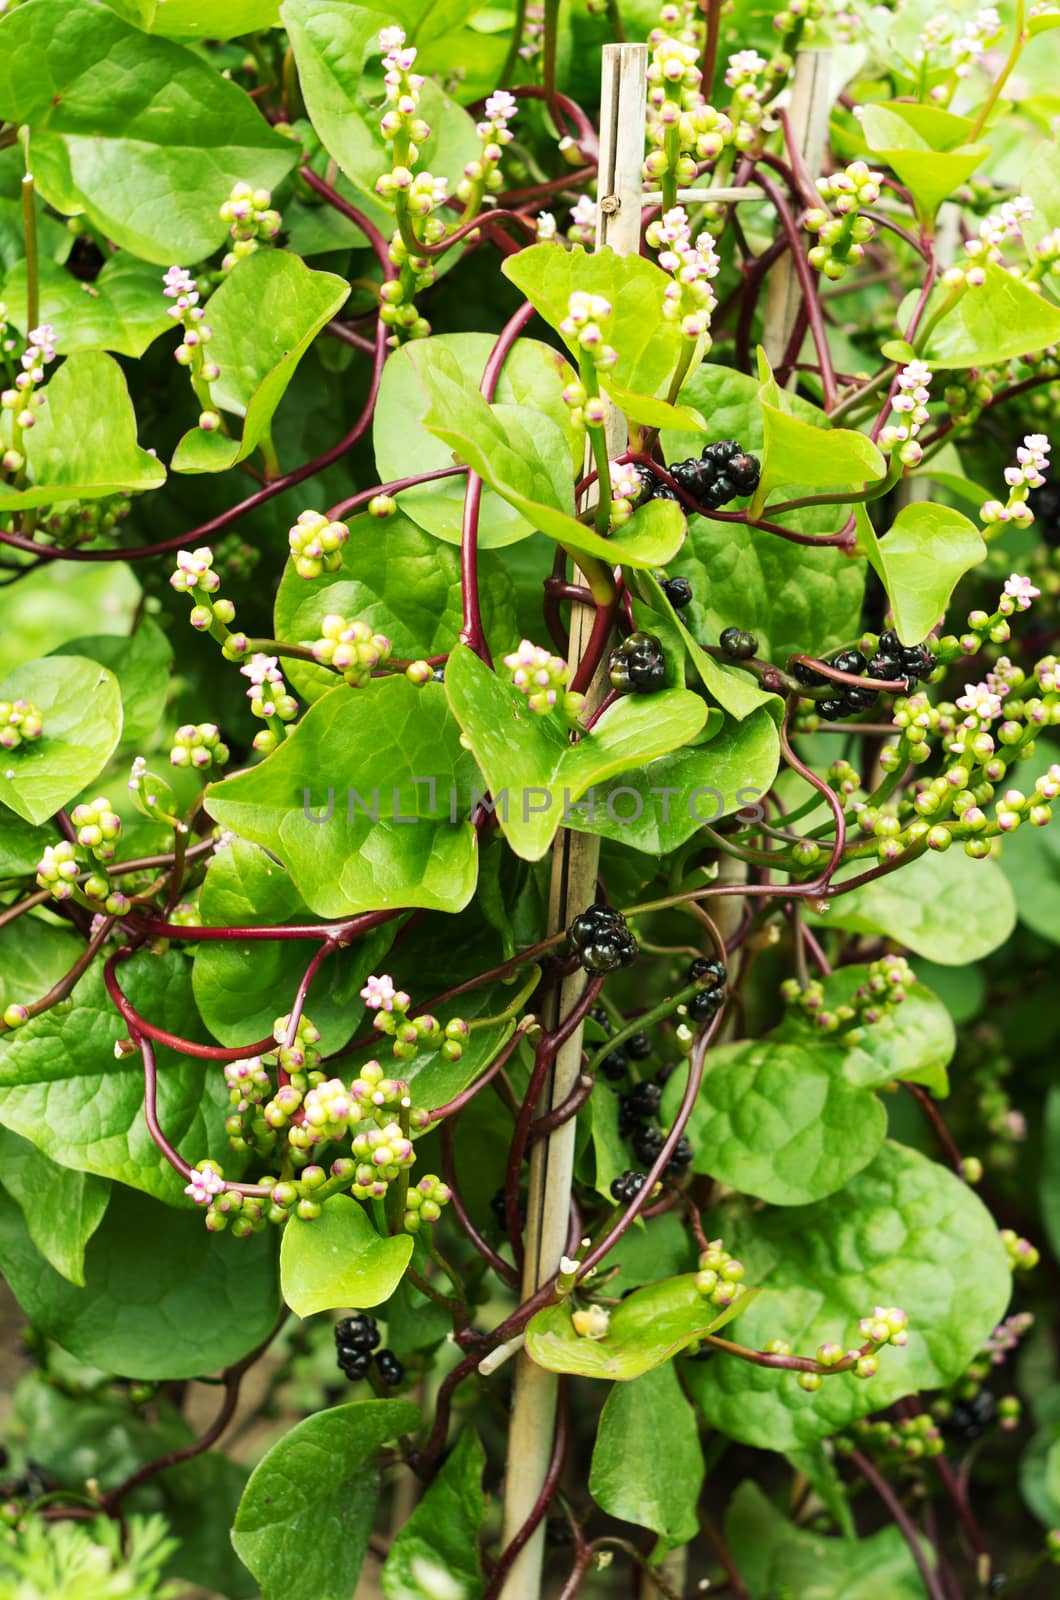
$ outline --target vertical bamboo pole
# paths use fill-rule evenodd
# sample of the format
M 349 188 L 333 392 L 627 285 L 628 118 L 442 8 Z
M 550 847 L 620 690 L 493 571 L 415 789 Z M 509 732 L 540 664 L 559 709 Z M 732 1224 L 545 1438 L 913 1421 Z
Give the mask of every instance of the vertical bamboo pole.
M 791 129 L 809 173 L 815 177 L 820 170 L 827 136 L 831 104 L 831 72 L 833 57 L 830 49 L 805 49 L 797 52 L 788 115 Z M 771 366 L 775 367 L 782 359 L 791 335 L 799 305 L 799 285 L 790 254 L 786 252 L 772 269 L 766 301 L 762 344 Z
M 639 253 L 648 46 L 636 44 L 604 46 L 603 58 L 598 199 L 597 249 L 608 246 L 620 254 Z M 523 1351 L 517 1359 L 505 1486 L 502 1549 L 517 1535 L 534 1508 L 543 1485 L 553 1445 L 557 1394 L 557 1376 L 535 1365 Z M 575 1124 L 573 1119 L 534 1145 L 530 1160 L 523 1294 L 527 1298 L 557 1270 L 567 1242 L 574 1157 Z M 562 929 L 595 898 L 600 843 L 598 836 L 561 830 L 553 850 L 548 928 Z M 501 1590 L 502 1600 L 539 1600 L 545 1529 L 543 1522 L 518 1555 Z M 542 1111 L 562 1103 L 573 1089 L 580 1070 L 583 1030 L 579 1026 L 557 1053 Z M 579 969 L 559 986 L 546 1021 L 552 1027 L 578 1002 L 585 988 L 586 975 Z M 592 606 L 572 606 L 569 659 L 572 668 L 583 655 L 595 615 Z M 625 420 L 612 407 L 605 426 L 609 458 L 626 446 Z M 602 698 L 606 680 L 601 670 L 589 690 L 590 705 Z

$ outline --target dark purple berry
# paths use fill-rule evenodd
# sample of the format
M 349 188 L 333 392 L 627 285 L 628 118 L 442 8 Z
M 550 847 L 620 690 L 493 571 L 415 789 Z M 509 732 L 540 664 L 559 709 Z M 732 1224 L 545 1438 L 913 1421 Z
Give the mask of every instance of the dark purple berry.
M 621 1081 L 626 1075 L 628 1064 L 624 1049 L 618 1048 L 604 1057 L 600 1064 L 600 1070 L 606 1079 L 613 1082 Z
M 830 663 L 835 670 L 854 675 L 864 675 L 866 666 L 866 658 L 860 650 L 850 649 L 839 653 Z
M 405 1374 L 405 1369 L 403 1364 L 391 1349 L 385 1348 L 377 1352 L 375 1359 L 380 1378 L 387 1387 L 395 1387 L 401 1383 Z
M 657 1114 L 662 1096 L 661 1086 L 653 1082 L 643 1082 L 636 1085 L 626 1099 L 634 1115 L 641 1120 L 649 1120 Z
M 678 1140 L 670 1157 L 664 1169 L 664 1173 L 669 1176 L 677 1176 L 689 1167 L 693 1159 L 693 1148 L 687 1137 L 682 1135 Z
M 576 915 L 567 931 L 568 941 L 584 969 L 592 976 L 601 976 L 630 964 L 636 957 L 639 946 L 625 920 L 619 912 L 608 906 L 595 905 Z
M 347 1346 L 355 1350 L 370 1352 L 380 1343 L 380 1333 L 375 1319 L 363 1313 L 355 1313 L 349 1317 L 341 1319 L 334 1326 L 334 1336 L 337 1347 Z
M 666 665 L 662 644 L 653 634 L 634 632 L 611 652 L 608 664 L 610 682 L 617 689 L 628 692 L 651 693 L 666 687 Z
M 692 602 L 693 596 L 692 586 L 687 579 L 677 576 L 663 581 L 661 587 L 672 607 L 676 610 L 682 609 Z
M 736 627 L 728 627 L 719 635 L 719 645 L 724 653 L 735 659 L 749 659 L 757 654 L 759 643 L 757 637 L 751 633 Z
M 845 698 L 831 697 L 814 702 L 814 709 L 817 715 L 828 721 L 840 720 L 850 714 L 850 709 Z
M 627 1170 L 614 1179 L 610 1186 L 611 1196 L 620 1204 L 630 1204 L 640 1192 L 646 1183 L 646 1175 L 638 1171 L 632 1170 Z
M 709 982 L 710 986 L 724 985 L 727 980 L 727 969 L 722 962 L 712 958 L 698 957 L 691 962 L 688 971 L 688 977 L 690 981 L 699 982 Z
M 701 990 L 689 1000 L 687 1008 L 689 1019 L 700 1026 L 712 1020 L 724 1001 L 724 990 L 718 987 Z
M 636 1157 L 644 1166 L 650 1166 L 660 1154 L 665 1138 L 658 1128 L 648 1125 L 641 1125 L 634 1131 L 631 1142 Z
M 643 1031 L 638 1031 L 625 1041 L 624 1048 L 627 1055 L 634 1061 L 643 1061 L 652 1054 L 653 1046 L 648 1034 Z
M 371 1353 L 363 1350 L 352 1350 L 347 1347 L 341 1347 L 338 1352 L 338 1367 L 349 1380 L 354 1382 L 362 1380 L 367 1376 L 371 1362 Z

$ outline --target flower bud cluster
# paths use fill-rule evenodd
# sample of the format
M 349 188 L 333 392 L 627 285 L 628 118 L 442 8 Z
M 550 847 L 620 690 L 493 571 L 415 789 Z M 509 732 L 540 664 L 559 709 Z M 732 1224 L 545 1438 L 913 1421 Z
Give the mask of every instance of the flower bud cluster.
M 387 107 L 380 125 L 383 136 L 391 148 L 391 170 L 378 178 L 375 191 L 385 200 L 394 202 L 399 226 L 389 245 L 389 261 L 400 269 L 398 278 L 381 286 L 380 319 L 395 330 L 387 342 L 394 348 L 403 340 L 429 336 L 430 324 L 419 314 L 413 301 L 417 291 L 434 281 L 435 272 L 428 259 L 415 253 L 418 243 L 435 244 L 446 234 L 445 222 L 430 215 L 447 199 L 447 179 L 413 171 L 430 128 L 417 112 L 424 78 L 413 70 L 416 58 L 416 48 L 406 45 L 403 29 L 388 26 L 379 33 L 379 45 L 382 50 Z
M 1029 526 L 1035 518 L 1028 500 L 1029 490 L 1041 488 L 1045 483 L 1050 464 L 1049 457 L 1051 446 L 1047 434 L 1027 434 L 1016 451 L 1016 464 L 1005 469 L 1004 477 L 1010 493 L 1005 504 L 993 498 L 984 502 L 979 513 L 987 539 L 998 536 L 1009 523 L 1022 527 Z M 1027 603 L 1038 596 L 1038 591 L 1029 592 L 1034 587 L 1024 580 L 1029 596 Z M 1021 604 L 1019 609 L 1027 609 L 1026 605 Z
M 861 208 L 875 204 L 879 198 L 882 174 L 869 168 L 863 160 L 856 160 L 842 170 L 817 180 L 817 188 L 821 196 L 834 209 L 810 208 L 803 217 L 803 226 L 817 237 L 818 242 L 808 252 L 809 263 L 831 280 L 844 278 L 849 266 L 859 264 L 865 255 L 865 244 L 875 236 L 875 226 L 869 218 L 861 215 Z
M 300 513 L 295 524 L 289 530 L 288 541 L 296 572 L 301 578 L 309 580 L 320 577 L 323 573 L 338 571 L 342 561 L 342 548 L 349 538 L 349 528 L 342 521 L 331 521 L 320 512 L 308 509 Z
M 230 754 L 229 747 L 221 741 L 219 730 L 213 723 L 203 723 L 196 725 L 183 725 L 176 730 L 169 758 L 172 766 L 180 768 L 191 767 L 205 771 L 212 767 L 221 768 L 228 762 Z
M 970 76 L 973 66 L 981 62 L 988 49 L 1000 38 L 1003 28 L 999 13 L 993 6 L 982 9 L 971 18 L 964 20 L 948 10 L 929 19 L 919 37 L 914 59 L 925 71 L 945 66 L 949 69 L 945 78 L 930 89 L 932 103 L 945 107 L 949 106 L 960 83 Z
M 928 419 L 929 391 L 932 375 L 926 362 L 915 360 L 908 363 L 897 375 L 897 391 L 891 402 L 892 412 L 896 414 L 895 422 L 887 424 L 881 431 L 878 441 L 880 449 L 888 454 L 896 450 L 902 465 L 912 468 L 920 463 L 924 452 L 915 438 Z
M 709 1241 L 707 1248 L 700 1253 L 695 1281 L 695 1287 L 710 1303 L 720 1308 L 728 1307 L 748 1293 L 743 1281 L 746 1270 L 742 1262 L 728 1254 L 721 1239 Z
M 629 463 L 610 461 L 609 466 L 611 495 L 610 504 L 610 525 L 613 530 L 625 525 L 632 517 L 635 504 L 640 500 L 644 489 L 644 484 L 635 466 Z
M 482 144 L 481 155 L 465 165 L 462 178 L 457 186 L 456 195 L 464 204 L 468 215 L 475 215 L 484 193 L 495 193 L 503 187 L 500 165 L 504 148 L 514 137 L 508 125 L 518 110 L 518 101 L 508 90 L 496 90 L 487 98 L 484 108 L 484 119 L 476 124 L 476 132 Z
M 819 1031 L 829 1034 L 842 1033 L 852 1043 L 860 1039 L 864 1027 L 875 1025 L 894 1012 L 907 997 L 908 988 L 915 983 L 915 976 L 906 959 L 899 955 L 887 955 L 869 965 L 865 982 L 852 994 L 850 1002 L 827 1007 L 825 986 L 818 979 L 801 986 L 796 979 L 785 980 L 781 986 L 781 993 L 786 1002 L 802 1011 Z
M 588 195 L 581 195 L 570 211 L 570 224 L 565 235 L 570 243 L 583 245 L 587 249 L 592 249 L 595 243 L 598 223 L 598 203 Z M 539 234 L 541 220 L 539 217 Z
M 717 303 L 711 284 L 721 268 L 712 237 L 704 228 L 693 245 L 687 214 L 682 206 L 677 205 L 647 227 L 646 242 L 659 252 L 658 265 L 672 277 L 664 292 L 663 315 L 669 320 L 679 321 L 683 336 L 694 341 L 708 335 L 711 315 Z
M 663 184 L 665 192 L 693 182 L 697 175 L 697 163 L 714 161 L 736 136 L 731 118 L 707 104 L 701 91 L 700 49 L 690 38 L 667 35 L 657 37 L 648 71 L 647 141 L 650 149 L 642 170 L 646 181 Z
M 60 509 L 54 508 L 43 515 L 39 527 L 55 544 L 65 548 L 72 548 L 112 533 L 128 516 L 131 509 L 131 499 L 125 492 L 84 502 L 72 502 Z M 9 531 L 18 531 L 14 526 Z
M 1040 1262 L 1040 1252 L 1026 1239 L 1019 1236 L 1011 1229 L 1002 1229 L 999 1235 L 1008 1256 L 1010 1266 L 1013 1272 L 1033 1270 Z
M 270 725 L 254 736 L 253 747 L 265 754 L 276 748 L 284 732 L 284 725 L 294 722 L 299 710 L 297 700 L 288 692 L 276 657 L 257 652 L 240 667 L 240 673 L 251 681 L 246 693 L 252 714 L 266 721 Z
M 964 244 L 967 265 L 955 269 L 951 284 L 962 282 L 971 287 L 980 287 L 985 281 L 985 264 L 990 263 L 1001 264 L 1006 248 L 1013 242 L 1023 243 L 1023 226 L 1034 216 L 1034 203 L 1026 196 L 1017 196 L 1002 204 L 997 213 L 990 214 L 980 223 L 977 236 Z M 950 275 L 944 275 L 943 282 L 951 285 Z
M 110 810 L 109 803 L 102 797 L 90 806 L 76 809 L 101 820 L 84 821 L 82 826 L 87 838 L 99 841 L 93 845 L 77 844 L 67 840 L 46 847 L 36 869 L 36 883 L 58 901 L 74 899 L 95 913 L 101 906 L 110 915 L 122 915 L 129 909 L 130 902 L 127 896 L 114 889 L 105 872 L 88 870 L 84 852 L 90 851 L 101 863 L 113 857 L 113 843 L 120 829 L 120 820 Z
M 11 752 L 24 742 L 32 742 L 40 738 L 43 732 L 43 717 L 38 707 L 31 702 L 21 698 L 14 701 L 0 701 L 0 749 Z
M 212 339 L 212 330 L 205 322 L 197 283 L 187 270 L 178 266 L 171 266 L 163 276 L 163 295 L 175 301 L 168 314 L 183 327 L 183 336 L 174 353 L 176 361 L 189 369 L 193 389 L 202 408 L 198 426 L 205 432 L 217 431 L 221 426 L 221 415 L 211 401 L 210 386 L 220 375 L 220 369 L 216 362 L 205 360 L 205 347 Z
M 900 1419 L 859 1419 L 835 1439 L 836 1451 L 842 1455 L 849 1455 L 855 1448 L 868 1455 L 883 1469 L 911 1469 L 921 1462 L 941 1455 L 945 1448 L 943 1435 L 934 1416 L 926 1411 Z
M 97 861 L 108 862 L 114 859 L 122 826 L 120 818 L 114 811 L 108 798 L 101 796 L 92 801 L 74 806 L 69 818 L 77 830 L 77 845 L 91 852 Z
M 617 351 L 605 341 L 612 317 L 612 306 L 604 297 L 579 290 L 571 293 L 568 303 L 568 314 L 560 324 L 559 331 L 578 346 L 580 377 L 565 386 L 562 396 L 569 410 L 574 427 L 598 428 L 603 426 L 607 415 L 607 404 L 599 392 L 598 375 L 612 370 L 617 362 Z
M 403 1218 L 403 1227 L 407 1233 L 416 1234 L 425 1224 L 429 1225 L 439 1221 L 442 1208 L 451 1199 L 451 1189 L 434 1174 L 427 1174 L 409 1189 L 406 1196 L 406 1208 Z
M 412 1019 L 408 1014 L 412 1003 L 407 992 L 397 989 L 390 975 L 369 976 L 360 994 L 368 1009 L 376 1013 L 372 1023 L 377 1030 L 393 1038 L 393 1055 L 399 1059 L 409 1059 L 424 1050 L 437 1050 L 446 1060 L 455 1062 L 461 1058 L 470 1030 L 468 1024 L 457 1016 L 443 1026 L 433 1015 L 424 1014 Z
M 314 660 L 320 665 L 330 667 L 341 674 L 350 686 L 365 687 L 371 680 L 372 672 L 388 660 L 392 651 L 391 641 L 384 635 L 373 632 L 369 624 L 361 621 L 348 622 L 343 616 L 328 613 L 321 621 L 321 637 L 313 641 L 311 648 Z
M 546 649 L 523 639 L 517 650 L 504 656 L 504 663 L 511 673 L 514 686 L 526 697 L 531 710 L 539 715 L 546 715 L 557 707 L 569 721 L 575 721 L 584 703 L 584 696 L 565 689 L 570 677 L 570 670 L 562 659 L 549 653 Z
M 55 330 L 50 324 L 43 324 L 28 331 L 26 348 L 20 357 L 20 371 L 15 375 L 14 387 L 0 391 L 0 408 L 12 413 L 12 446 L 4 455 L 2 464 L 7 471 L 18 472 L 24 464 L 24 456 L 21 449 L 21 436 L 23 431 L 31 429 L 36 423 L 36 411 L 46 403 L 46 396 L 38 390 L 45 378 L 45 368 L 56 359 Z
M 787 63 L 771 63 L 750 48 L 736 52 L 729 59 L 724 82 L 734 92 L 727 114 L 735 130 L 732 144 L 742 152 L 751 148 L 760 129 L 766 124 L 767 104 L 775 92 L 778 78 L 786 75 Z
M 228 273 L 241 260 L 258 250 L 260 241 L 271 241 L 277 236 L 282 225 L 282 218 L 278 210 L 273 209 L 271 192 L 265 189 L 254 189 L 247 182 L 237 182 L 219 210 L 220 219 L 228 224 L 233 245 L 223 258 L 221 271 Z

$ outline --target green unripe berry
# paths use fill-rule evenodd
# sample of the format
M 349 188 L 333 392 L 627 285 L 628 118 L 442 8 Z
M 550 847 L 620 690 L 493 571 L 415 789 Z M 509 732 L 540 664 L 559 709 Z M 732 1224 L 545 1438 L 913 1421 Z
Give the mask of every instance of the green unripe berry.
M 322 1204 L 303 1197 L 297 1204 L 297 1215 L 302 1221 L 316 1220 L 322 1214 Z
M 808 1371 L 799 1371 L 798 1377 L 799 1386 L 806 1392 L 813 1393 L 820 1389 L 823 1379 L 819 1373 Z

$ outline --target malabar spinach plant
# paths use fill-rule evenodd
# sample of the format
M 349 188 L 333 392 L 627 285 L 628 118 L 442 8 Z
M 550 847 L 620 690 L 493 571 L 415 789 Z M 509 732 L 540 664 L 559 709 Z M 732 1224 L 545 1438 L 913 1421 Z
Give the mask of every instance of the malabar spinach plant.
M 1060 195 L 1055 6 L 724 0 L 360 4 L 330 0 L 5 0 L 0 27 L 0 902 L 0 1266 L 30 1325 L 8 1431 L 0 1593 L 349 1599 L 355 1593 L 461 1600 L 623 1593 L 912 1598 L 1049 1591 L 1060 1520 L 1060 1392 L 1038 1247 L 1060 1248 L 1060 1125 L 1048 956 L 1060 936 L 1057 546 L 1048 428 L 1060 394 Z M 635 155 L 612 192 L 615 140 Z

